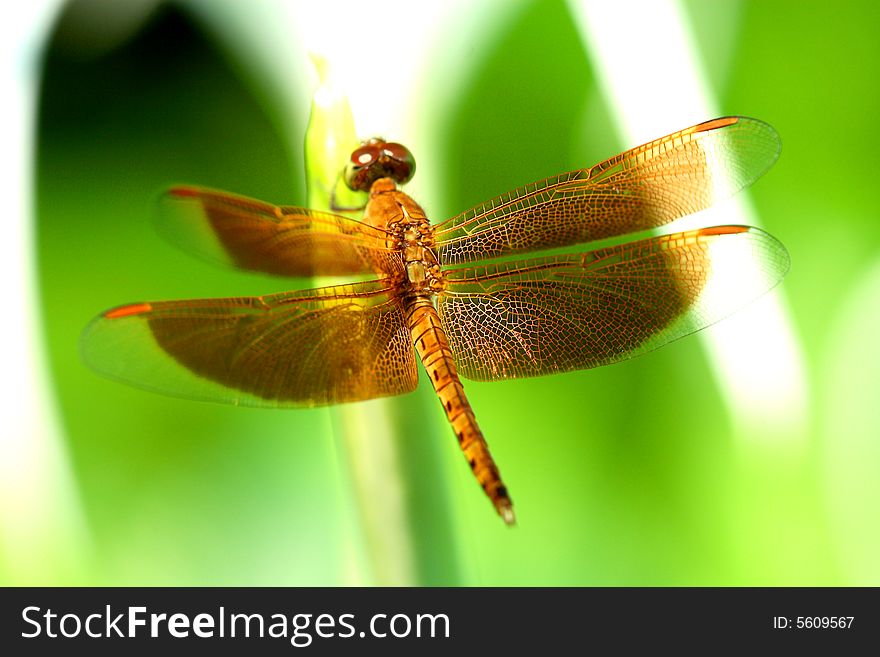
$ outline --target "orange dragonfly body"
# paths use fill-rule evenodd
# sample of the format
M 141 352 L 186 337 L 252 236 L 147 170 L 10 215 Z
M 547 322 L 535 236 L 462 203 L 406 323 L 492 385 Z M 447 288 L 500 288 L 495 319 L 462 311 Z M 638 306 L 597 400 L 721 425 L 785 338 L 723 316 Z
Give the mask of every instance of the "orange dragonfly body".
M 649 237 L 592 250 L 522 259 L 509 256 L 590 242 L 655 228 L 702 209 L 752 183 L 777 159 L 780 145 L 776 132 L 764 122 L 743 117 L 726 117 L 703 123 L 633 149 L 590 168 L 572 171 L 520 188 L 433 226 L 418 203 L 397 188 L 415 172 L 411 154 L 401 145 L 372 139 L 353 152 L 344 177 L 351 188 L 370 191 L 362 222 L 327 212 L 275 205 L 198 187 L 175 187 L 164 196 L 159 230 L 198 255 L 249 270 L 291 277 L 372 274 L 375 280 L 264 296 L 129 304 L 105 312 L 90 323 L 83 337 L 84 358 L 96 371 L 136 385 L 177 396 L 255 406 L 306 407 L 357 401 L 410 392 L 418 385 L 417 352 L 471 468 L 501 518 L 513 524 L 513 506 L 459 377 L 485 381 L 560 373 L 618 362 L 649 351 L 720 320 L 775 286 L 788 270 L 788 253 L 778 240 L 751 226 L 721 226 Z

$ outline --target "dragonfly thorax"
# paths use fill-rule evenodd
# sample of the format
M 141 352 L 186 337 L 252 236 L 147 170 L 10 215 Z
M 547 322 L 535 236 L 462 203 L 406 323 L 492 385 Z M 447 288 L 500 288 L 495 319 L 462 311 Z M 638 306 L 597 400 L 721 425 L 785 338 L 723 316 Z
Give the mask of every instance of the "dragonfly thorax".
M 433 230 L 427 219 L 418 219 L 405 212 L 402 219 L 389 225 L 388 229 L 394 237 L 395 247 L 401 251 L 405 265 L 406 277 L 414 291 L 422 293 L 436 293 L 445 288 L 445 282 L 442 270 L 433 251 L 434 241 Z
M 422 294 L 435 294 L 441 292 L 446 286 L 445 278 L 441 268 L 430 252 L 426 252 L 427 257 L 421 260 L 410 260 L 406 261 L 406 272 L 407 280 L 411 286 L 413 291 Z
M 394 180 L 386 177 L 375 181 L 370 188 L 370 197 L 364 212 L 364 222 L 381 229 L 386 235 L 386 246 L 397 253 L 404 266 L 401 281 L 411 294 L 428 295 L 437 293 L 446 288 L 445 278 L 436 256 L 434 230 L 423 209 L 410 196 L 398 189 Z

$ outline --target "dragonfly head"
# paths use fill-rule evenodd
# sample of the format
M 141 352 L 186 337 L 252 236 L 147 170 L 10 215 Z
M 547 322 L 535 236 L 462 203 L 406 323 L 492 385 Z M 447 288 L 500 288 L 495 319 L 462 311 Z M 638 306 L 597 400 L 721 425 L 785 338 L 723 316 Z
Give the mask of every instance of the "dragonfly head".
M 347 163 L 344 174 L 346 185 L 351 189 L 357 191 L 369 191 L 372 183 L 381 178 L 390 178 L 399 184 L 405 183 L 411 179 L 415 171 L 415 161 L 411 152 L 403 145 L 393 142 L 387 142 L 380 138 L 373 138 L 364 142 L 352 152 L 350 159 Z

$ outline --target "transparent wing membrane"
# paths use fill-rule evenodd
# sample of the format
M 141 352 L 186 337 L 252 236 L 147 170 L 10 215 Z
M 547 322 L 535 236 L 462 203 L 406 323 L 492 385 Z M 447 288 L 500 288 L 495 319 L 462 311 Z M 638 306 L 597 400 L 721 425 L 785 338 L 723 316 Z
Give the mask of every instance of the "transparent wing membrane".
M 148 389 L 182 397 L 255 406 L 312 406 L 361 400 L 413 391 L 419 380 L 409 332 L 399 306 L 388 298 L 386 284 L 377 281 L 267 296 L 132 304 L 111 310 L 94 319 L 82 337 L 82 352 L 87 364 L 103 374 Z
M 436 227 L 438 259 L 445 265 L 454 265 L 511 254 L 583 243 L 657 227 L 703 209 L 751 184 L 775 162 L 781 146 L 777 132 L 766 123 L 745 117 L 727 117 L 703 123 L 635 148 L 592 167 L 563 174 L 520 188 L 459 214 Z
M 393 271 L 402 267 L 398 254 L 386 247 L 387 233 L 370 225 L 335 214 L 291 206 L 278 206 L 223 192 L 195 187 L 178 187 L 170 189 L 161 199 L 156 220 L 159 233 L 188 252 L 215 263 L 274 275 L 297 277 L 326 276 Z
M 281 206 L 198 187 L 175 187 L 163 197 L 158 222 L 161 233 L 190 251 L 214 262 L 285 277 L 374 273 L 382 280 L 267 296 L 132 304 L 108 311 L 89 324 L 81 344 L 86 362 L 99 372 L 142 387 L 183 397 L 260 406 L 310 406 L 361 400 L 413 391 L 418 381 L 416 362 L 403 308 L 408 295 L 430 293 L 408 286 L 403 254 L 431 248 L 444 268 L 447 286 L 438 296 L 438 310 L 460 374 L 480 381 L 526 377 L 600 366 L 640 355 L 724 318 L 776 285 L 788 270 L 788 253 L 777 240 L 756 228 L 725 226 L 671 234 L 585 252 L 483 266 L 453 267 L 477 260 L 582 243 L 654 228 L 705 208 L 749 185 L 774 163 L 781 147 L 777 133 L 768 124 L 744 117 L 727 117 L 700 124 L 648 143 L 589 168 L 562 174 L 507 193 L 424 231 L 434 246 L 417 246 L 418 231 L 404 244 L 381 226 L 389 219 L 371 214 L 368 224 L 325 212 Z
M 447 271 L 448 289 L 439 300 L 439 311 L 460 375 L 477 380 L 494 380 L 535 376 L 606 365 L 640 355 L 719 321 L 777 285 L 790 265 L 787 251 L 775 238 L 755 228 L 725 226 L 662 236 L 589 252 Z

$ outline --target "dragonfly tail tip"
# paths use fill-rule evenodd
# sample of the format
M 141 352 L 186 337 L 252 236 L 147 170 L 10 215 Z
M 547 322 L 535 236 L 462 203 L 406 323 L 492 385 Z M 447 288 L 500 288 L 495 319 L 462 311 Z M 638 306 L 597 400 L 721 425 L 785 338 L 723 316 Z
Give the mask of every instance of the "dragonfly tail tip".
M 512 527 L 516 525 L 516 518 L 512 506 L 508 500 L 506 504 L 499 504 L 497 511 L 507 526 Z

